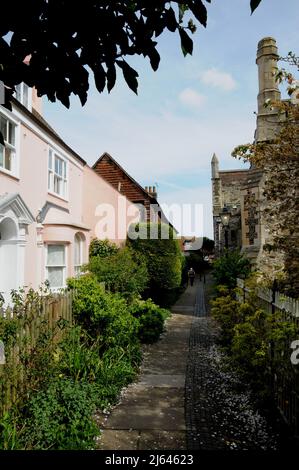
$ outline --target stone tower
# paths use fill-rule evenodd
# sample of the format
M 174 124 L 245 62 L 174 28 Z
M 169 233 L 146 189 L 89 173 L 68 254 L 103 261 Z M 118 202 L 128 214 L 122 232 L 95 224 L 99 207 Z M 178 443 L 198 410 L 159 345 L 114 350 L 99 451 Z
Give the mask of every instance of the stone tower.
M 217 157 L 215 153 L 214 152 L 211 162 L 211 166 L 212 186 L 213 210 L 213 214 L 214 216 L 218 216 L 221 209 L 222 204 L 221 203 L 221 183 L 219 175 L 219 162 Z
M 258 73 L 259 91 L 257 100 L 258 104 L 257 125 L 255 139 L 258 142 L 269 140 L 273 138 L 277 129 L 278 118 L 277 109 L 269 107 L 265 107 L 265 103 L 268 99 L 274 102 L 280 101 L 281 97 L 277 82 L 275 78 L 275 73 L 277 69 L 277 61 L 279 57 L 275 39 L 270 37 L 266 37 L 259 41 L 258 45 L 256 63 L 258 67 Z

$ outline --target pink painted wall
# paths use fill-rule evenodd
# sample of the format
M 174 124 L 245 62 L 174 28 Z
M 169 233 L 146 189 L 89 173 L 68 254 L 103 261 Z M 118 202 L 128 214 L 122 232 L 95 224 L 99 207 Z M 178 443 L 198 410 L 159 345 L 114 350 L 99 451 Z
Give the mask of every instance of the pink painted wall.
M 48 192 L 48 143 L 39 134 L 22 123 L 21 122 L 19 132 L 19 179 L 0 171 L 0 195 L 6 193 L 19 193 L 35 219 L 40 210 L 47 201 L 68 210 L 67 212 L 54 208 L 49 210 L 43 224 L 46 228 L 48 223 L 65 224 L 55 226 L 55 234 L 51 233 L 51 240 L 57 241 L 61 240 L 70 244 L 71 248 L 68 252 L 72 253 L 75 234 L 79 231 L 87 234 L 89 240 L 88 231 L 82 228 L 82 205 L 83 197 L 82 193 L 83 185 L 83 163 L 79 161 L 74 162 L 68 159 L 68 201 L 63 199 Z M 31 286 L 35 288 L 44 280 L 44 250 L 37 247 L 37 223 L 29 224 L 25 254 L 25 285 Z M 73 275 L 73 257 L 70 257 L 68 265 L 68 275 Z M 71 157 L 57 145 L 55 149 L 65 157 Z M 43 241 L 47 243 L 47 232 L 44 228 Z
M 37 92 L 35 88 L 33 88 L 32 91 L 32 108 L 34 108 L 40 114 L 42 114 L 42 99 L 37 96 Z
M 103 239 L 108 238 L 119 245 L 125 242 L 128 226 L 136 217 L 139 213 L 137 208 L 114 188 L 91 169 L 62 148 L 54 141 L 50 146 L 68 160 L 68 192 L 67 201 L 48 192 L 48 156 L 49 144 L 46 136 L 41 135 L 46 132 L 38 128 L 36 124 L 21 122 L 19 128 L 19 172 L 18 177 L 13 177 L 0 170 L 0 196 L 6 193 L 19 193 L 35 219 L 41 208 L 48 202 L 55 204 L 59 208 L 50 208 L 40 227 L 36 222 L 29 224 L 26 238 L 24 284 L 36 289 L 45 279 L 46 247 L 48 243 L 64 243 L 67 247 L 67 277 L 74 276 L 74 241 L 76 233 L 80 233 L 84 238 L 83 262 L 88 262 L 88 249 L 91 238 L 96 236 Z M 103 203 L 112 213 L 110 231 L 106 231 L 103 222 Z M 38 106 L 39 101 L 33 92 L 33 105 Z
M 137 214 L 139 214 L 138 210 L 134 204 L 123 196 L 108 183 L 98 175 L 91 168 L 86 165 L 84 169 L 83 204 L 83 224 L 91 228 L 90 238 L 96 237 L 102 239 L 108 238 L 112 241 L 119 245 L 123 244 L 126 241 L 128 225 L 135 219 Z M 108 230 L 105 230 L 105 224 L 101 222 L 104 218 L 110 224 Z

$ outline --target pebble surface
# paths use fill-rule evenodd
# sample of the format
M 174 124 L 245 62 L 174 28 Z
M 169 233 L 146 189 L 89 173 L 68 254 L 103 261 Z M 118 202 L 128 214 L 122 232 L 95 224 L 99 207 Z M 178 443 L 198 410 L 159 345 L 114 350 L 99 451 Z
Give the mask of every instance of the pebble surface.
M 201 282 L 198 289 L 193 321 L 191 326 L 185 388 L 185 410 L 187 433 L 187 450 L 264 450 L 268 451 L 277 450 L 278 437 L 264 418 L 254 407 L 253 400 L 249 390 L 241 386 L 240 380 L 234 372 L 227 367 L 226 359 L 217 345 L 217 329 L 212 319 L 207 315 L 204 294 L 204 287 Z

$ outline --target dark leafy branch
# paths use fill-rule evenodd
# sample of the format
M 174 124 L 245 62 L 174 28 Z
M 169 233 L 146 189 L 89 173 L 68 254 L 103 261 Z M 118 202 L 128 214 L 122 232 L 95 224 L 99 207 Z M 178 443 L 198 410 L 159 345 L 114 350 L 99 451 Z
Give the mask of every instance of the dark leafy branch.
M 138 73 L 128 64 L 129 56 L 141 55 L 149 59 L 152 69 L 157 71 L 160 60 L 160 56 L 157 47 L 157 39 L 166 29 L 174 33 L 179 33 L 183 55 L 192 54 L 193 44 L 190 34 L 196 31 L 192 16 L 205 28 L 207 24 L 207 12 L 206 3 L 211 3 L 211 0 L 87 0 L 83 2 L 75 2 L 71 0 L 29 0 L 20 3 L 13 0 L 6 3 L 6 9 L 1 11 L 0 28 L 0 78 L 6 86 L 6 106 L 10 107 L 10 99 L 16 85 L 22 81 L 31 87 L 35 86 L 39 96 L 46 95 L 51 102 L 59 100 L 69 108 L 71 94 L 77 95 L 83 106 L 87 100 L 89 85 L 89 77 L 92 72 L 98 92 L 102 92 L 106 89 L 110 92 L 114 87 L 117 77 L 117 68 L 121 69 L 125 80 L 130 89 L 137 93 L 138 83 Z M 251 0 L 251 11 L 257 7 L 261 0 Z

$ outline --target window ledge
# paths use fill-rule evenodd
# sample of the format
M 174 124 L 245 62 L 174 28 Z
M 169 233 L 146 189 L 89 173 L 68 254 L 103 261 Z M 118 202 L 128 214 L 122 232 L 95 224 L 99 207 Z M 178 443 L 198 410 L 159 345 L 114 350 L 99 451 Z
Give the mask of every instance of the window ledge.
M 3 173 L 8 176 L 18 181 L 20 180 L 20 177 L 15 174 L 14 174 L 8 170 L 4 169 L 5 168 L 0 167 L 0 172 Z
M 69 201 L 69 199 L 64 198 L 66 197 L 61 196 L 58 194 L 52 191 L 48 190 L 48 194 L 61 200 L 68 203 Z

